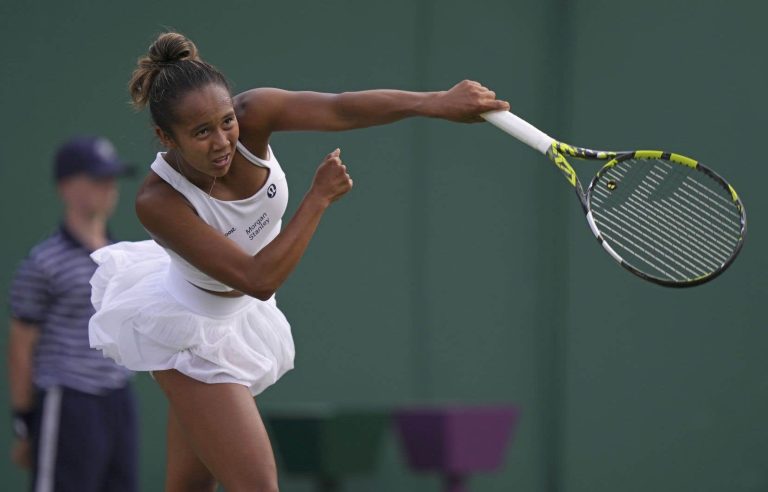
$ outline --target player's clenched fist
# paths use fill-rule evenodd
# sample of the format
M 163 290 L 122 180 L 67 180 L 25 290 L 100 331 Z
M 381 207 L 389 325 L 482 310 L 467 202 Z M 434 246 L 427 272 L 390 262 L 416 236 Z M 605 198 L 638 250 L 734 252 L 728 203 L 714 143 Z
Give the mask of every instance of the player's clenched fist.
M 353 181 L 348 173 L 347 167 L 343 163 L 340 157 L 340 149 L 336 149 L 325 157 L 325 158 L 318 168 L 314 178 L 310 192 L 329 204 L 335 201 L 350 190 L 353 185 Z

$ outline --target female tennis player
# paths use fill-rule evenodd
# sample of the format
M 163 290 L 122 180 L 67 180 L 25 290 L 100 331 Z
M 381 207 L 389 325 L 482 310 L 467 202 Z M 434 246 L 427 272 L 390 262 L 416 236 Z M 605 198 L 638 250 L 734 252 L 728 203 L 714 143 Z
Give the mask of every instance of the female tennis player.
M 277 491 L 277 471 L 270 443 L 253 398 L 293 367 L 294 347 L 289 324 L 275 303 L 275 293 L 300 261 L 326 209 L 354 186 L 337 148 L 322 159 L 309 189 L 291 220 L 282 228 L 288 193 L 285 175 L 269 142 L 272 132 L 294 130 L 337 131 L 390 123 L 410 116 L 429 116 L 460 122 L 482 122 L 481 113 L 509 108 L 478 82 L 464 81 L 447 91 L 427 93 L 381 90 L 334 94 L 286 91 L 272 88 L 254 89 L 232 97 L 225 76 L 199 58 L 195 45 L 179 33 L 164 33 L 150 46 L 148 56 L 141 58 L 128 86 L 137 109 L 148 105 L 156 133 L 166 151 L 158 153 L 136 197 L 136 215 L 154 240 L 110 245 L 92 254 L 99 266 L 92 280 L 92 299 L 97 311 L 90 323 L 90 344 L 127 368 L 151 372 L 169 400 L 166 491 L 214 491 L 218 480 L 228 492 Z

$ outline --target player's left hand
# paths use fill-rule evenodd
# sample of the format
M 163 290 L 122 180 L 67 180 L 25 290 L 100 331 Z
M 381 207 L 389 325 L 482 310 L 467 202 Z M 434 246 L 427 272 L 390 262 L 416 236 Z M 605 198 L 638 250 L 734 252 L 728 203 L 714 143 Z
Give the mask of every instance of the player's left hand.
M 510 106 L 508 102 L 496 99 L 496 93 L 478 82 L 469 80 L 460 82 L 447 91 L 438 93 L 435 100 L 434 116 L 457 122 L 471 123 L 485 121 L 480 115 L 488 111 L 509 110 Z

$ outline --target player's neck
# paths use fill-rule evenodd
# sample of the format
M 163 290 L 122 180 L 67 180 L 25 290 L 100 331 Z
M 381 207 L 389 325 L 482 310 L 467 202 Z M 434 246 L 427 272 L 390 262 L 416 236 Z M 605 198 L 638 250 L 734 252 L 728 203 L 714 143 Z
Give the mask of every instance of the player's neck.
M 105 217 L 97 216 L 88 216 L 69 210 L 65 214 L 64 221 L 68 231 L 79 241 L 89 249 L 94 250 L 107 245 L 109 242 L 107 235 L 107 222 Z

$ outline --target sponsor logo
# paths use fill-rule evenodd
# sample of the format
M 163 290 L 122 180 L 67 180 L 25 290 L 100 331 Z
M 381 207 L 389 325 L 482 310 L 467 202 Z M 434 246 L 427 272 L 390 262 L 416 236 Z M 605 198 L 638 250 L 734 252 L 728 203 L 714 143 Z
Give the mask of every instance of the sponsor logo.
M 270 220 L 266 213 L 263 213 L 253 224 L 246 229 L 249 239 L 252 240 L 257 237 L 262 230 L 270 223 Z

